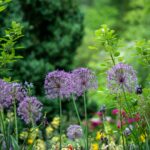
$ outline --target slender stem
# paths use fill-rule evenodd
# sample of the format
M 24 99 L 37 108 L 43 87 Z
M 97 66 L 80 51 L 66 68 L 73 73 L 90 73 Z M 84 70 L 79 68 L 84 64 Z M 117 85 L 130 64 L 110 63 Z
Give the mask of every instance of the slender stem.
M 15 130 L 17 145 L 18 143 L 18 127 L 17 118 L 16 105 L 16 100 L 14 98 L 14 112 L 15 126 Z
M 87 111 L 87 103 L 85 95 L 85 91 L 83 95 L 84 101 L 84 108 L 85 114 L 86 128 L 86 150 L 88 150 L 88 124 Z
M 77 107 L 74 97 L 72 95 L 73 103 L 74 107 L 76 112 L 79 124 L 82 125 L 81 120 Z
M 78 121 L 79 123 L 83 130 L 83 127 L 79 113 L 75 100 L 72 94 L 73 104 L 77 115 Z M 83 133 L 85 146 L 86 148 L 86 142 L 85 133 Z
M 121 112 L 122 106 L 121 97 L 120 100 L 120 111 L 119 109 L 120 115 L 120 121 L 121 129 L 120 127 L 121 131 L 121 135 L 123 143 L 123 149 L 125 150 L 125 146 L 124 139 L 122 131 L 122 113 Z
M 60 97 L 59 100 L 60 113 L 59 116 L 60 114 L 60 128 L 59 126 L 60 132 L 59 130 L 60 134 L 59 132 L 60 136 L 60 148 L 59 149 L 61 150 L 62 144 L 61 138 L 62 130 L 61 126 L 62 120 L 62 103 Z
M 4 136 L 6 147 L 8 150 L 9 148 L 9 146 L 7 142 L 7 138 L 5 125 L 4 120 L 3 112 L 3 108 L 0 108 L 0 119 L 2 127 L 2 132 Z
M 112 60 L 113 64 L 114 66 L 115 64 L 115 59 L 113 57 L 112 53 L 110 51 L 110 56 Z

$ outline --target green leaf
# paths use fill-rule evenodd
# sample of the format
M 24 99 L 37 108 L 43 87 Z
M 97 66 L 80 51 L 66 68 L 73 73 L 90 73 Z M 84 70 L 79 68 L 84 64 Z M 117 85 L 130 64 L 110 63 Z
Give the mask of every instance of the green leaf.
M 120 52 L 115 52 L 114 55 L 116 57 L 118 57 L 120 54 Z
M 13 136 L 9 136 L 11 137 L 12 145 L 15 150 L 20 150 L 19 146 L 16 140 Z
M 97 50 L 98 48 L 94 46 L 89 46 L 88 48 L 92 50 Z
M 15 56 L 14 58 L 18 59 L 22 59 L 24 57 L 22 56 Z
M 0 12 L 1 12 L 6 9 L 6 6 L 0 6 Z

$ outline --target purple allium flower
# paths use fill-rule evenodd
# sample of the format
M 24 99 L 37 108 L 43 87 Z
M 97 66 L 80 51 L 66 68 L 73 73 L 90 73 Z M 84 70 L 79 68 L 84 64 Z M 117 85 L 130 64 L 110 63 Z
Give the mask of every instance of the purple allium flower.
M 71 76 L 70 74 L 63 71 L 55 71 L 48 73 L 48 75 L 46 77 L 45 81 L 45 85 L 44 85 L 47 97 L 52 99 L 59 98 L 69 98 L 72 91 L 72 85 Z
M 81 138 L 83 134 L 83 132 L 81 126 L 77 125 L 70 125 L 67 130 L 67 135 L 69 139 L 74 140 L 78 138 Z
M 12 83 L 6 82 L 0 79 L 0 103 L 1 107 L 5 108 L 9 108 L 13 103 L 15 99 L 20 102 L 21 101 L 22 101 L 27 94 L 25 90 L 24 91 L 21 85 L 21 84 L 16 83 Z
M 19 103 L 19 106 L 17 110 L 18 111 L 18 115 L 22 117 L 20 118 L 23 119 L 26 123 L 27 124 L 31 123 L 32 120 L 36 122 L 41 118 L 42 114 L 41 112 L 43 107 L 42 108 L 42 103 L 39 101 L 38 101 L 36 97 L 25 97 L 23 101 Z
M 27 95 L 27 91 L 26 91 L 24 87 L 23 89 L 23 86 L 21 84 L 17 83 L 12 83 L 12 93 L 15 99 L 20 102 L 24 100 L 24 97 L 28 96 Z
M 127 65 L 127 64 L 120 63 L 116 65 L 107 72 L 108 87 L 112 93 L 120 93 L 122 89 L 122 88 L 127 92 L 134 92 L 135 90 L 135 88 L 137 84 L 137 80 L 136 73 L 132 66 Z
M 97 88 L 97 82 L 96 77 L 92 71 L 86 68 L 77 68 L 79 69 L 75 69 L 72 73 L 72 79 L 74 82 L 74 89 L 75 95 L 76 93 L 79 97 L 80 96 L 86 91 L 92 88 L 95 88 L 93 89 Z
M 4 81 L 0 79 L 0 104 L 2 108 L 7 108 L 11 106 L 13 98 L 12 92 L 12 88 L 11 84 Z

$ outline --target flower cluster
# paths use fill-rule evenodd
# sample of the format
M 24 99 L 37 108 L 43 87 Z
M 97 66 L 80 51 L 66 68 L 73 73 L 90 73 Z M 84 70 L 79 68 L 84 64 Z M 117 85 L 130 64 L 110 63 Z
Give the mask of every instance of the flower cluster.
M 97 82 L 96 77 L 92 71 L 86 68 L 78 68 L 80 69 L 75 69 L 72 73 L 72 79 L 73 79 L 75 84 L 73 85 L 75 85 L 74 87 L 75 95 L 76 93 L 79 97 L 80 96 L 86 91 L 92 88 L 95 88 L 96 90 L 97 86 Z
M 0 79 L 0 103 L 1 107 L 6 108 L 7 108 L 12 105 L 13 97 L 12 92 L 12 88 L 11 84 L 8 83 Z
M 19 104 L 18 111 L 18 113 L 20 116 L 26 123 L 27 124 L 31 123 L 32 121 L 36 122 L 40 119 L 42 115 L 41 110 L 42 112 L 42 103 L 39 102 L 36 97 L 25 97 L 23 101 Z
M 69 139 L 74 140 L 78 138 L 81 138 L 83 134 L 83 132 L 81 126 L 77 125 L 70 125 L 67 130 L 67 135 Z
M 137 85 L 137 80 L 136 73 L 132 67 L 132 66 L 127 65 L 122 63 L 120 63 L 116 65 L 107 72 L 108 78 L 107 76 L 108 83 L 108 87 L 112 93 L 120 93 L 122 89 L 123 90 L 127 92 L 131 92 L 135 91 L 135 89 Z
M 45 83 L 45 88 L 46 94 L 49 98 L 53 99 L 58 98 L 68 98 L 70 95 L 71 90 L 72 92 L 71 81 L 70 74 L 63 71 L 55 71 L 48 73 L 48 75 L 46 76 Z
M 15 99 L 20 102 L 24 100 L 24 99 L 27 95 L 27 90 L 26 92 L 25 88 L 23 88 L 21 84 L 17 83 L 12 83 L 12 90 L 14 94 Z
M 19 102 L 23 100 L 26 95 L 27 97 L 27 93 L 26 92 L 21 85 L 21 84 L 16 83 L 12 83 L 6 82 L 0 79 L 0 103 L 1 107 L 5 108 L 9 108 L 13 103 L 16 99 Z
M 73 73 L 69 73 L 62 71 L 55 71 L 48 73 L 48 74 L 45 79 L 45 88 L 46 94 L 49 98 L 53 99 L 58 98 L 69 98 L 71 94 L 76 94 L 74 95 L 80 96 L 87 90 L 92 88 L 96 88 L 97 86 L 97 81 L 95 75 L 88 69 L 84 68 L 80 68 L 75 70 L 71 72 Z

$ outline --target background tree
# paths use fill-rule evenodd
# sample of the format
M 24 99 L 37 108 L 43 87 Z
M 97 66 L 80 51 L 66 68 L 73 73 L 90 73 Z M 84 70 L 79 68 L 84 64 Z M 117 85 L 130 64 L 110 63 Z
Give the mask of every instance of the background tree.
M 19 0 L 15 0 L 10 4 L 8 8 L 1 16 L 6 16 L 4 17 L 0 17 L 0 20 L 6 28 L 10 23 L 12 19 L 15 21 L 19 21 L 24 27 L 24 33 L 23 44 L 25 49 L 19 53 L 25 58 L 17 64 L 13 64 L 13 77 L 22 81 L 25 80 L 34 83 L 36 88 L 36 94 L 41 95 L 43 90 L 43 83 L 46 73 L 52 70 L 57 69 L 61 69 L 70 70 L 72 67 L 72 61 L 75 54 L 76 48 L 80 45 L 83 34 L 83 14 L 79 11 L 78 4 L 76 0 L 25 0 L 21 1 Z

